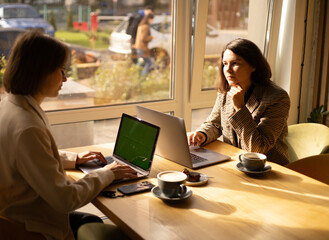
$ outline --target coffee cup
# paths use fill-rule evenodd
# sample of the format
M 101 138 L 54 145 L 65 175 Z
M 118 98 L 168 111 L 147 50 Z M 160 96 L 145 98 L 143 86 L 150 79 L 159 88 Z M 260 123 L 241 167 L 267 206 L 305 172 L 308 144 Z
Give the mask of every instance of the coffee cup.
M 247 170 L 254 171 L 259 171 L 264 169 L 267 158 L 266 155 L 259 153 L 247 153 L 239 155 L 239 159 L 241 163 Z
M 186 193 L 187 189 L 184 183 L 185 183 L 187 176 L 185 173 L 177 171 L 165 171 L 158 173 L 157 177 L 158 181 L 158 184 L 161 191 L 165 196 L 169 198 L 180 197 Z

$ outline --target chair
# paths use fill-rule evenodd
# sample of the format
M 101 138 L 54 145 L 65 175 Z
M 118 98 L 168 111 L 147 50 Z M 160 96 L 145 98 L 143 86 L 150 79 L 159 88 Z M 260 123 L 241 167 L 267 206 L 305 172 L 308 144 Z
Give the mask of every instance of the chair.
M 316 155 L 304 158 L 288 164 L 285 167 L 315 179 L 324 183 L 329 184 L 329 154 L 319 154 L 321 155 Z
M 329 153 L 329 128 L 323 124 L 313 123 L 302 123 L 300 124 L 296 124 L 288 126 L 288 134 L 285 140 L 288 146 L 289 153 L 290 163 L 302 158 L 306 157 L 325 153 Z
M 45 239 L 41 234 L 27 231 L 26 230 L 24 225 L 19 223 L 16 223 L 2 216 L 0 216 L 0 239 L 10 239 L 14 240 L 18 239 L 31 240 L 45 240 Z
M 109 224 L 97 223 L 89 223 L 82 225 L 78 230 L 77 239 L 80 240 L 109 240 L 107 239 L 116 240 L 129 240 L 129 239 L 117 226 Z

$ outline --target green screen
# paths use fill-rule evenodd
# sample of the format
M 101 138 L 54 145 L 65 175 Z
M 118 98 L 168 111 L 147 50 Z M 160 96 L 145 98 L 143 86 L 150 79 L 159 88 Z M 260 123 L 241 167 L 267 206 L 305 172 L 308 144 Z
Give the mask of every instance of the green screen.
M 138 120 L 127 115 L 123 115 L 121 121 L 120 127 L 117 138 L 115 147 L 114 154 L 124 159 L 145 170 L 147 170 L 151 161 L 153 156 L 158 135 L 158 127 L 149 124 Z

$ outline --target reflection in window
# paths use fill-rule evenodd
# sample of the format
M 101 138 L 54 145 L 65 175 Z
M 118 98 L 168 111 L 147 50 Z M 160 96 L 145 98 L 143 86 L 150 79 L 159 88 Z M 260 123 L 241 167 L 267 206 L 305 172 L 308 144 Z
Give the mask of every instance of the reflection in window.
M 219 70 L 217 62 L 218 62 L 222 48 L 230 41 L 241 36 L 243 38 L 247 37 L 248 21 L 249 0 L 209 0 L 208 16 L 205 45 L 204 67 L 203 71 L 202 90 L 214 89 Z
M 46 99 L 41 107 L 46 110 L 52 110 L 69 109 L 146 101 L 172 99 L 172 86 L 170 77 L 171 47 L 171 0 L 162 0 L 154 5 L 154 20 L 151 28 L 151 35 L 156 37 L 147 45 L 151 52 L 152 62 L 151 70 L 145 75 L 141 75 L 145 62 L 144 58 L 132 59 L 135 55 L 131 53 L 130 35 L 126 34 L 129 16 L 145 8 L 141 1 L 137 3 L 133 1 L 123 1 L 95 2 L 93 6 L 74 3 L 60 7 L 51 5 L 43 6 L 39 5 L 35 7 L 47 20 L 56 26 L 55 37 L 67 43 L 73 52 L 70 67 L 70 77 L 63 87 L 58 98 Z
M 38 18 L 40 17 L 38 13 L 32 8 L 21 6 L 23 7 L 19 7 L 5 8 L 3 10 L 3 14 L 4 18 L 10 19 L 13 18 Z

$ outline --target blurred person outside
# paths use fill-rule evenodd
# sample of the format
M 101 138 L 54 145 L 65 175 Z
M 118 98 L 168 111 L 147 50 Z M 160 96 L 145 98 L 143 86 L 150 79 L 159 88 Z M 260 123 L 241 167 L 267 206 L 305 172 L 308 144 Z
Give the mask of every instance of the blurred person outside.
M 150 14 L 153 14 L 153 7 L 151 6 L 147 6 L 143 9 L 140 9 L 137 13 L 133 13 L 130 17 L 128 21 L 128 25 L 126 31 L 127 34 L 131 36 L 131 57 L 133 62 L 136 63 L 137 63 L 137 57 L 135 45 L 136 40 L 137 32 L 138 27 L 142 19 L 146 16 Z
M 70 49 L 64 44 L 54 38 L 37 31 L 28 31 L 20 36 L 16 41 L 13 48 L 3 77 L 4 83 L 8 96 L 0 102 L 0 211 L 0 215 L 10 220 L 24 225 L 27 231 L 38 233 L 47 239 L 74 239 L 80 226 L 89 222 L 103 222 L 100 218 L 95 215 L 74 211 L 91 201 L 106 187 L 115 179 L 126 178 L 137 178 L 136 172 L 128 166 L 124 166 L 114 163 L 92 172 L 75 182 L 68 181 L 64 169 L 74 169 L 79 164 L 96 159 L 106 164 L 106 160 L 101 152 L 91 151 L 77 153 L 58 150 L 46 115 L 40 106 L 44 99 L 48 97 L 57 97 L 63 83 L 67 81 L 65 70 L 66 65 L 70 62 Z
M 149 72 L 151 68 L 154 63 L 154 59 L 151 57 L 151 53 L 148 47 L 148 43 L 153 39 L 156 37 L 151 35 L 150 26 L 152 23 L 154 18 L 153 14 L 149 14 L 143 18 L 138 27 L 137 32 L 135 45 L 138 63 L 140 66 L 144 65 L 141 75 L 144 76 Z M 144 59 L 143 60 L 142 62 L 140 58 Z

